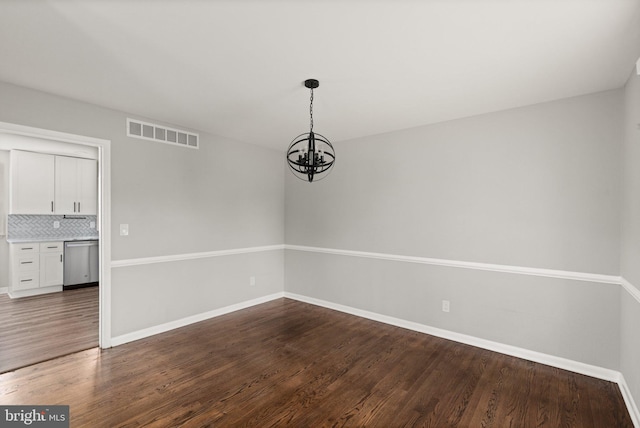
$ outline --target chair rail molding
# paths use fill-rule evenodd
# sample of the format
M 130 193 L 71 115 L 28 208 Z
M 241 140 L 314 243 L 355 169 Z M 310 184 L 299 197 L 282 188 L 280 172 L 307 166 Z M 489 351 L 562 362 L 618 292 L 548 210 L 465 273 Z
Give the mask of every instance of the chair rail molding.
M 270 251 L 282 250 L 286 247 L 282 244 L 277 244 L 275 245 L 261 246 L 241 248 L 191 253 L 177 254 L 173 255 L 150 257 L 129 259 L 115 260 L 111 262 L 111 267 L 115 268 L 158 263 L 163 263 L 214 257 L 229 256 L 234 255 Z
M 498 272 L 536 276 L 592 282 L 621 285 L 623 280 L 620 276 L 568 271 L 540 268 L 525 267 L 464 261 L 411 256 L 369 252 L 294 245 L 285 245 L 285 249 L 290 250 L 329 254 L 401 262 L 471 269 Z

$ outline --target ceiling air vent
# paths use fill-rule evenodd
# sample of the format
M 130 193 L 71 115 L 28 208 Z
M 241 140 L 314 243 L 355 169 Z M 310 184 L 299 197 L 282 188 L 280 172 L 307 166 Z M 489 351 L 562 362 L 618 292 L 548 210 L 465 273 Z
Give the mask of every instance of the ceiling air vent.
M 127 118 L 127 136 L 141 139 L 154 141 L 190 148 L 199 149 L 199 135 L 194 133 L 175 129 L 160 125 Z

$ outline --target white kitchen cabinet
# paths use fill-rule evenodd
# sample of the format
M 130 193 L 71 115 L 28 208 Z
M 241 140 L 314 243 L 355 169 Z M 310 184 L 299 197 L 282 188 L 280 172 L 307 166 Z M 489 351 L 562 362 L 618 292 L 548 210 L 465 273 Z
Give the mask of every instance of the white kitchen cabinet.
M 55 156 L 55 214 L 75 214 L 77 203 L 77 182 L 76 159 L 71 157 Z
M 12 150 L 10 154 L 10 195 L 9 214 L 54 214 L 54 176 L 55 164 L 53 155 Z
M 53 292 L 62 291 L 63 279 L 63 242 L 47 242 L 45 243 L 22 243 L 10 245 L 10 278 L 11 278 L 9 295 L 13 298 Z
M 88 215 L 97 215 L 98 205 L 98 166 L 96 160 L 77 158 L 78 186 L 78 213 Z
M 41 287 L 58 286 L 63 284 L 63 242 L 52 242 L 50 243 L 40 243 L 39 270 L 40 276 L 39 285 Z
M 75 214 L 96 215 L 97 211 L 97 162 L 94 160 L 77 158 L 62 156 L 55 156 L 55 214 Z
M 38 244 L 23 244 L 21 245 L 12 245 L 10 250 L 11 264 L 11 285 L 12 291 L 16 291 L 32 289 L 39 287 L 39 249 Z
M 10 175 L 11 179 L 10 188 L 10 214 L 72 214 L 97 215 L 97 160 L 87 159 L 11 150 Z

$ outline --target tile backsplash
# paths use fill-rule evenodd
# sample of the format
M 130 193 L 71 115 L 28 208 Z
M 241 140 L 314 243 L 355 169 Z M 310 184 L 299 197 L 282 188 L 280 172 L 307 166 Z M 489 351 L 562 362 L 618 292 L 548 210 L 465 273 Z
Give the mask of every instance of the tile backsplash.
M 33 240 L 49 239 L 64 240 L 77 238 L 86 239 L 98 239 L 98 230 L 95 228 L 97 215 L 68 216 L 60 215 L 27 215 L 9 214 L 7 224 L 7 239 L 12 240 L 35 239 Z M 59 222 L 59 228 L 54 228 L 54 222 Z M 90 227 L 93 223 L 94 227 Z

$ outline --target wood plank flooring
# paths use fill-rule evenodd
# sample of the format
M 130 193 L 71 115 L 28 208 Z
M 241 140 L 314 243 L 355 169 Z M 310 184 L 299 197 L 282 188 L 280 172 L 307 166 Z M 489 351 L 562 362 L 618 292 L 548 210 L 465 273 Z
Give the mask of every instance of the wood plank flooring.
M 11 299 L 5 294 L 0 295 L 0 373 L 12 370 L 78 351 L 98 346 L 98 286 L 22 298 Z
M 394 427 L 413 426 L 436 427 L 633 427 L 616 384 L 539 364 L 287 299 L 280 299 L 107 350 L 92 349 L 0 375 L 0 404 L 69 404 L 72 427 L 131 427 L 135 426 L 178 427 L 294 426 L 299 427 Z

